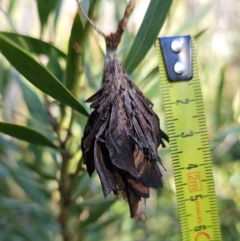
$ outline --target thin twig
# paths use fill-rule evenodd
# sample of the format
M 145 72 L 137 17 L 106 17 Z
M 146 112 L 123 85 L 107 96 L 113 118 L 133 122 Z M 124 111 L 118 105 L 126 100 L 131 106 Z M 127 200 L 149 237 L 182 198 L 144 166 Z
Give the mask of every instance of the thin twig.
M 80 0 L 76 0 L 78 4 L 80 12 L 83 14 L 86 19 L 94 28 L 105 40 L 106 42 L 107 48 L 113 49 L 117 49 L 118 46 L 121 40 L 122 35 L 124 31 L 125 30 L 130 16 L 133 11 L 135 6 L 136 0 L 130 0 L 125 10 L 123 17 L 120 21 L 118 25 L 117 31 L 108 35 L 105 35 L 92 21 L 85 13 L 79 1 Z
M 130 16 L 134 9 L 136 1 L 134 0 L 130 0 L 129 3 L 126 8 L 122 19 L 120 21 L 118 25 L 118 29 L 117 30 L 114 34 L 112 33 L 106 37 L 106 43 L 107 47 L 109 47 L 113 49 L 117 49 L 118 46 L 121 40 L 122 35 L 124 31 L 125 30 Z
M 129 3 L 126 8 L 125 11 L 124 15 L 120 22 L 119 21 L 117 32 L 115 34 L 120 36 L 120 39 L 127 25 L 129 18 L 133 11 L 134 10 L 136 1 L 134 0 L 130 0 Z
M 70 201 L 69 187 L 68 172 L 68 165 L 69 159 L 67 155 L 62 154 L 62 162 L 60 172 L 61 174 L 59 182 L 59 186 L 60 198 L 61 198 L 60 203 L 60 209 L 59 220 L 61 228 L 61 230 L 63 238 L 64 241 L 69 241 L 71 240 L 71 236 L 70 232 L 68 228 L 68 220 L 70 208 L 69 207 L 71 202 Z
M 93 27 L 104 39 L 106 39 L 106 35 L 94 24 L 90 18 L 88 18 L 88 17 L 85 13 L 82 7 L 80 2 L 77 0 L 76 1 L 79 7 L 80 12 L 83 14 L 86 19 Z

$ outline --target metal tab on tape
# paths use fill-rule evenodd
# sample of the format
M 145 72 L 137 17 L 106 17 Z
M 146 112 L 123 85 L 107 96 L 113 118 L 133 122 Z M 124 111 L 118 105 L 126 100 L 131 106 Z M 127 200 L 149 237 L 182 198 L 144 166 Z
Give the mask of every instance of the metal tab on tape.
M 160 38 L 161 46 L 166 67 L 169 80 L 173 82 L 191 80 L 193 76 L 192 55 L 192 53 L 191 36 L 187 35 L 188 36 L 184 36 L 164 37 Z

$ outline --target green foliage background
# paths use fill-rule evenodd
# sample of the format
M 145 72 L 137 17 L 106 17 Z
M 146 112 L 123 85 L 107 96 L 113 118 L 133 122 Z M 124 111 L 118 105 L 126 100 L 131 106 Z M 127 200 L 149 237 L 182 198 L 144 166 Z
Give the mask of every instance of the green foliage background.
M 82 154 L 79 146 L 90 108 L 84 101 L 100 87 L 104 60 L 105 47 L 103 41 L 77 12 L 76 0 L 0 0 L 0 182 L 0 241 L 23 241 L 78 240 L 93 241 L 97 240 L 128 241 L 156 241 L 160 240 L 173 241 L 181 241 L 180 230 L 170 156 L 168 149 L 158 151 L 167 170 L 164 174 L 164 189 L 151 190 L 151 196 L 147 201 L 147 210 L 148 220 L 146 224 L 137 223 L 129 218 L 128 204 L 120 196 L 117 201 L 110 194 L 105 201 L 102 195 L 99 179 L 96 175 L 90 179 L 82 162 Z M 240 54 L 239 29 L 240 6 L 238 1 L 183 0 L 139 1 L 118 50 L 118 55 L 134 81 L 154 104 L 154 109 L 160 117 L 162 127 L 166 129 L 158 72 L 156 51 L 153 45 L 157 35 L 166 36 L 181 34 L 190 34 L 195 37 L 198 63 L 204 98 L 213 158 L 213 164 L 220 215 L 223 240 L 230 241 L 240 240 L 240 81 L 239 58 Z M 123 13 L 127 2 L 112 0 L 84 0 L 83 5 L 86 12 L 106 34 L 109 29 L 114 30 Z M 146 12 L 145 20 L 141 22 Z

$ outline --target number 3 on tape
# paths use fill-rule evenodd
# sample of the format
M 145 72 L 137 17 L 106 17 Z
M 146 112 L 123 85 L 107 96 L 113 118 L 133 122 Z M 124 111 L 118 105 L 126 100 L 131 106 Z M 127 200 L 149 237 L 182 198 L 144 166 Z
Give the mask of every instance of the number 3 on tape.
M 183 241 L 221 241 L 221 236 L 219 224 L 219 220 L 212 169 L 211 155 L 210 151 L 201 90 L 197 69 L 196 59 L 193 41 L 190 36 L 176 36 L 174 37 L 164 37 L 157 40 L 157 48 L 159 59 L 159 69 L 162 93 L 168 131 L 170 142 L 171 157 L 172 159 L 178 205 L 182 236 Z

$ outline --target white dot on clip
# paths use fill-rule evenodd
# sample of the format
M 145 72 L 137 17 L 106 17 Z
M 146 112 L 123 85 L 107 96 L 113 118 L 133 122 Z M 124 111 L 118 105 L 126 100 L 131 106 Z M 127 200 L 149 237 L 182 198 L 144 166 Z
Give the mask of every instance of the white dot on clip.
M 185 65 L 181 62 L 179 61 L 175 63 L 174 68 L 175 73 L 179 74 L 180 75 L 184 73 L 185 71 Z
M 171 46 L 172 51 L 176 52 L 180 52 L 182 49 L 183 43 L 180 39 L 176 39 L 172 41 Z

